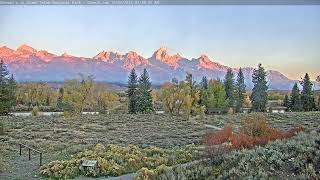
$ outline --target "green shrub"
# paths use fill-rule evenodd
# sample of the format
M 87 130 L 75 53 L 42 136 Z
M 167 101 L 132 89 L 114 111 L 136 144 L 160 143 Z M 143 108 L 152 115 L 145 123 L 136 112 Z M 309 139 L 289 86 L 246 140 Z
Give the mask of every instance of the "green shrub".
M 32 116 L 38 116 L 39 114 L 39 109 L 36 105 L 35 107 L 33 107 L 31 114 L 32 112 Z
M 263 136 L 268 134 L 268 127 L 266 115 L 265 115 L 261 113 L 253 113 L 249 115 L 246 115 L 241 121 L 241 127 L 240 129 L 241 133 L 254 137 L 259 136 Z
M 141 168 L 140 170 L 136 172 L 136 175 L 134 179 L 137 180 L 150 180 L 155 179 L 157 175 L 153 170 L 149 170 L 148 168 Z

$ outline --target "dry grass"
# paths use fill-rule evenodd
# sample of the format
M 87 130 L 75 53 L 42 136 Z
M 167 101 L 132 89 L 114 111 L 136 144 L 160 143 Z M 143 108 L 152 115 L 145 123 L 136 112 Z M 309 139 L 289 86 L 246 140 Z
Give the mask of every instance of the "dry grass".
M 125 145 L 130 144 L 134 144 L 142 147 L 151 145 L 166 148 L 194 143 L 200 143 L 202 137 L 209 128 L 199 125 L 195 125 L 189 121 L 186 121 L 180 117 L 174 117 L 163 115 L 131 115 L 127 114 L 121 115 L 112 115 L 89 115 L 80 117 L 77 119 L 71 119 L 67 120 L 62 117 L 52 117 L 48 116 L 32 117 L 0 117 L 0 121 L 4 121 L 8 128 L 6 135 L 0 136 L 0 140 L 4 143 L 11 145 L 15 145 L 19 143 L 24 143 L 46 152 L 52 152 L 67 149 L 71 151 L 72 153 L 94 145 L 98 143 L 107 144 L 120 144 Z

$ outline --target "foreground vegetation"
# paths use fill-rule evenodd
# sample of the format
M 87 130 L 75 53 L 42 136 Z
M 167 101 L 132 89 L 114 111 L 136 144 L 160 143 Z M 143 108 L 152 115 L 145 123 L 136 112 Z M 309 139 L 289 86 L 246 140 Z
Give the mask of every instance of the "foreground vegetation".
M 43 152 L 43 162 L 47 164 L 52 161 L 60 160 L 67 161 L 77 157 L 74 155 L 85 151 L 85 149 L 91 150 L 95 149 L 96 144 L 103 144 L 107 150 L 108 144 L 112 144 L 121 149 L 128 145 L 132 144 L 137 147 L 139 151 L 143 151 L 154 146 L 166 152 L 178 151 L 191 144 L 198 147 L 203 145 L 203 137 L 210 132 L 216 132 L 217 130 L 213 128 L 204 126 L 207 124 L 222 128 L 228 124 L 232 124 L 235 132 L 240 132 L 241 120 L 248 115 L 243 114 L 206 116 L 194 118 L 187 120 L 180 116 L 140 114 L 139 115 L 121 114 L 104 115 L 86 115 L 66 120 L 63 116 L 15 117 L 0 117 L 0 122 L 4 123 L 4 134 L 0 136 L 0 147 L 6 147 L 4 152 L 16 152 L 18 143 L 23 143 L 28 145 Z M 320 128 L 320 112 L 298 112 L 300 113 L 266 114 L 267 123 L 270 127 L 275 128 L 285 132 L 292 128 L 301 126 L 306 129 L 306 133 Z M 158 167 L 152 166 L 148 166 L 148 170 L 157 171 L 166 171 L 167 167 L 178 168 L 178 167 L 185 168 L 189 167 L 189 163 L 181 166 L 168 163 Z M 192 164 L 196 163 L 199 156 L 191 152 L 193 158 L 188 160 Z M 130 171 L 141 173 L 147 170 L 140 167 Z M 3 161 L 9 168 L 12 167 L 12 160 L 8 161 Z M 38 162 L 36 161 L 29 166 L 36 168 Z M 123 169 L 120 174 L 130 172 Z M 12 172 L 19 172 L 19 169 L 13 169 Z M 19 156 L 15 153 L 11 157 Z M 88 154 L 82 157 L 90 157 Z M 197 169 L 196 166 L 190 169 Z M 208 156 L 204 155 L 200 159 Z M 195 148 L 200 152 L 199 148 Z
M 198 157 L 199 159 L 199 152 L 195 146 L 188 146 L 181 148 L 168 150 L 155 147 L 143 148 L 138 148 L 137 146 L 131 145 L 124 147 L 116 145 L 109 145 L 105 146 L 101 144 L 97 144 L 93 149 L 78 153 L 69 160 L 65 161 L 53 161 L 41 167 L 40 172 L 43 176 L 54 178 L 73 178 L 80 175 L 93 176 L 118 176 L 123 174 L 132 173 L 142 168 L 149 168 L 151 169 L 156 168 L 161 165 L 169 166 L 189 162 Z M 80 161 L 84 159 L 97 160 L 98 165 L 98 169 L 91 169 L 87 171 L 84 171 L 79 168 Z
M 244 117 L 239 128 L 239 132 L 232 132 L 232 128 L 227 126 L 221 130 L 216 131 L 212 133 L 206 133 L 204 140 L 205 146 L 200 146 L 202 144 L 164 149 L 152 147 L 140 148 L 132 145 L 125 147 L 114 145 L 103 145 L 99 144 L 95 147 L 72 156 L 71 159 L 62 161 L 53 161 L 41 167 L 41 174 L 47 177 L 56 178 L 72 178 L 80 175 L 91 176 L 117 176 L 130 173 L 134 173 L 135 179 L 209 179 L 216 178 L 223 179 L 258 178 L 258 179 L 271 177 L 278 178 L 290 177 L 309 178 L 319 178 L 320 137 L 319 132 L 307 130 L 307 133 L 300 133 L 305 130 L 303 127 L 297 128 L 291 128 L 287 131 L 269 127 L 266 118 L 263 114 L 252 114 Z M 97 160 L 99 165 L 96 170 L 84 171 L 79 168 L 80 161 L 84 159 Z M 291 137 L 297 134 L 299 134 L 298 137 Z M 276 142 L 267 144 L 272 141 Z
M 280 179 L 320 179 L 320 134 L 316 132 L 310 133 L 301 133 L 296 136 L 286 140 L 279 140 L 270 143 L 263 147 L 258 147 L 250 150 L 246 149 L 239 151 L 234 151 L 229 154 L 224 155 L 218 163 L 209 160 L 205 161 L 201 161 L 185 165 L 181 165 L 170 167 L 164 167 L 153 169 L 142 169 L 137 174 L 136 179 L 145 179 L 146 176 L 149 179 L 267 179 L 271 178 Z

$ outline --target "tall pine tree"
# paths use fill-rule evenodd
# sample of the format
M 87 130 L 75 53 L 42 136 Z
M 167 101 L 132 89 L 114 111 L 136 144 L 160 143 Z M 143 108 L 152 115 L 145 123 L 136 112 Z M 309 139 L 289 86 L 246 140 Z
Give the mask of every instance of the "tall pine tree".
M 9 90 L 10 104 L 11 107 L 15 107 L 16 103 L 16 98 L 15 100 L 17 85 L 16 79 L 15 81 L 14 77 L 12 73 L 11 75 L 8 82 L 9 88 L 8 86 Z
M 245 97 L 245 90 L 246 86 L 244 80 L 244 76 L 241 68 L 240 68 L 238 73 L 237 75 L 237 79 L 235 87 L 236 100 L 236 104 L 235 111 L 237 112 L 241 112 L 241 110 L 242 110 Z
M 303 88 L 301 92 L 301 100 L 302 106 L 304 111 L 311 111 L 315 109 L 315 102 L 312 87 L 313 85 L 308 74 L 309 73 L 306 73 L 304 78 L 301 84 Z
M 299 88 L 297 83 L 295 83 L 292 89 L 291 94 L 290 102 L 290 106 L 289 106 L 291 111 L 301 111 L 302 109 L 301 99 L 300 94 Z
M 290 100 L 287 94 L 286 94 L 284 99 L 283 102 L 283 106 L 287 108 L 286 111 L 290 111 Z
M 199 104 L 202 106 L 206 106 L 208 101 L 208 89 L 209 85 L 208 84 L 208 80 L 206 76 L 203 76 L 200 84 L 200 93 Z
M 226 99 L 228 102 L 228 106 L 231 108 L 235 107 L 234 106 L 235 99 L 234 94 L 234 75 L 231 69 L 229 68 L 227 71 L 224 82 L 224 86 L 226 93 Z
M 138 89 L 136 92 L 137 102 L 136 100 L 137 106 L 137 112 L 142 113 L 149 113 L 154 110 L 153 109 L 152 99 L 151 92 L 151 83 L 149 77 L 149 75 L 146 69 L 144 69 L 143 72 L 140 77 L 138 83 Z
M 252 81 L 254 85 L 250 98 L 252 102 L 252 111 L 259 112 L 264 112 L 266 111 L 267 99 L 268 94 L 267 93 L 268 87 L 267 85 L 266 74 L 265 70 L 259 62 L 258 69 L 254 69 L 252 77 Z
M 0 62 L 0 115 L 7 115 L 9 112 L 12 106 L 14 106 L 15 100 L 15 96 L 16 82 L 13 77 L 13 75 L 10 76 L 10 74 L 6 66 L 3 61 L 2 59 Z
M 201 85 L 200 83 L 202 89 L 206 89 L 207 91 L 208 87 L 208 80 L 206 76 L 203 76 L 201 81 Z
M 132 69 L 129 76 L 128 83 L 128 88 L 127 92 L 128 98 L 128 109 L 129 113 L 137 113 L 137 99 L 136 95 L 137 87 L 137 76 L 135 72 L 135 69 Z

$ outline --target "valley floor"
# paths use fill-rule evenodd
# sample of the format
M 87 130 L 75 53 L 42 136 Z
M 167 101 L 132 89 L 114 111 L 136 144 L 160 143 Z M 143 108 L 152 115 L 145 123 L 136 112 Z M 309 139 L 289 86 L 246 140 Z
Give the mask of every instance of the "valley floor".
M 142 147 L 155 146 L 169 149 L 177 146 L 181 146 L 191 144 L 201 145 L 203 137 L 207 132 L 211 132 L 223 127 L 226 124 L 232 124 L 236 130 L 244 114 L 207 116 L 203 117 L 194 117 L 187 121 L 181 117 L 165 115 L 166 114 L 154 115 L 109 114 L 111 115 L 85 115 L 78 118 L 70 119 L 65 119 L 61 116 L 18 117 L 0 117 L 0 121 L 5 124 L 6 134 L 0 137 L 0 146 L 5 147 L 6 151 L 5 155 L 7 162 L 7 167 L 5 171 L 0 174 L 0 179 L 25 179 L 40 178 L 38 173 L 39 161 L 37 154 L 32 154 L 32 160 L 28 161 L 27 150 L 23 149 L 23 157 L 19 156 L 18 143 L 25 144 L 43 152 L 43 164 L 55 160 L 69 159 L 70 155 L 94 146 L 98 143 L 105 144 L 115 144 L 124 145 L 133 144 Z M 320 129 L 320 112 L 312 112 L 304 113 L 267 114 L 268 122 L 271 126 L 286 130 L 293 127 L 301 126 L 305 127 L 307 131 L 312 130 Z

